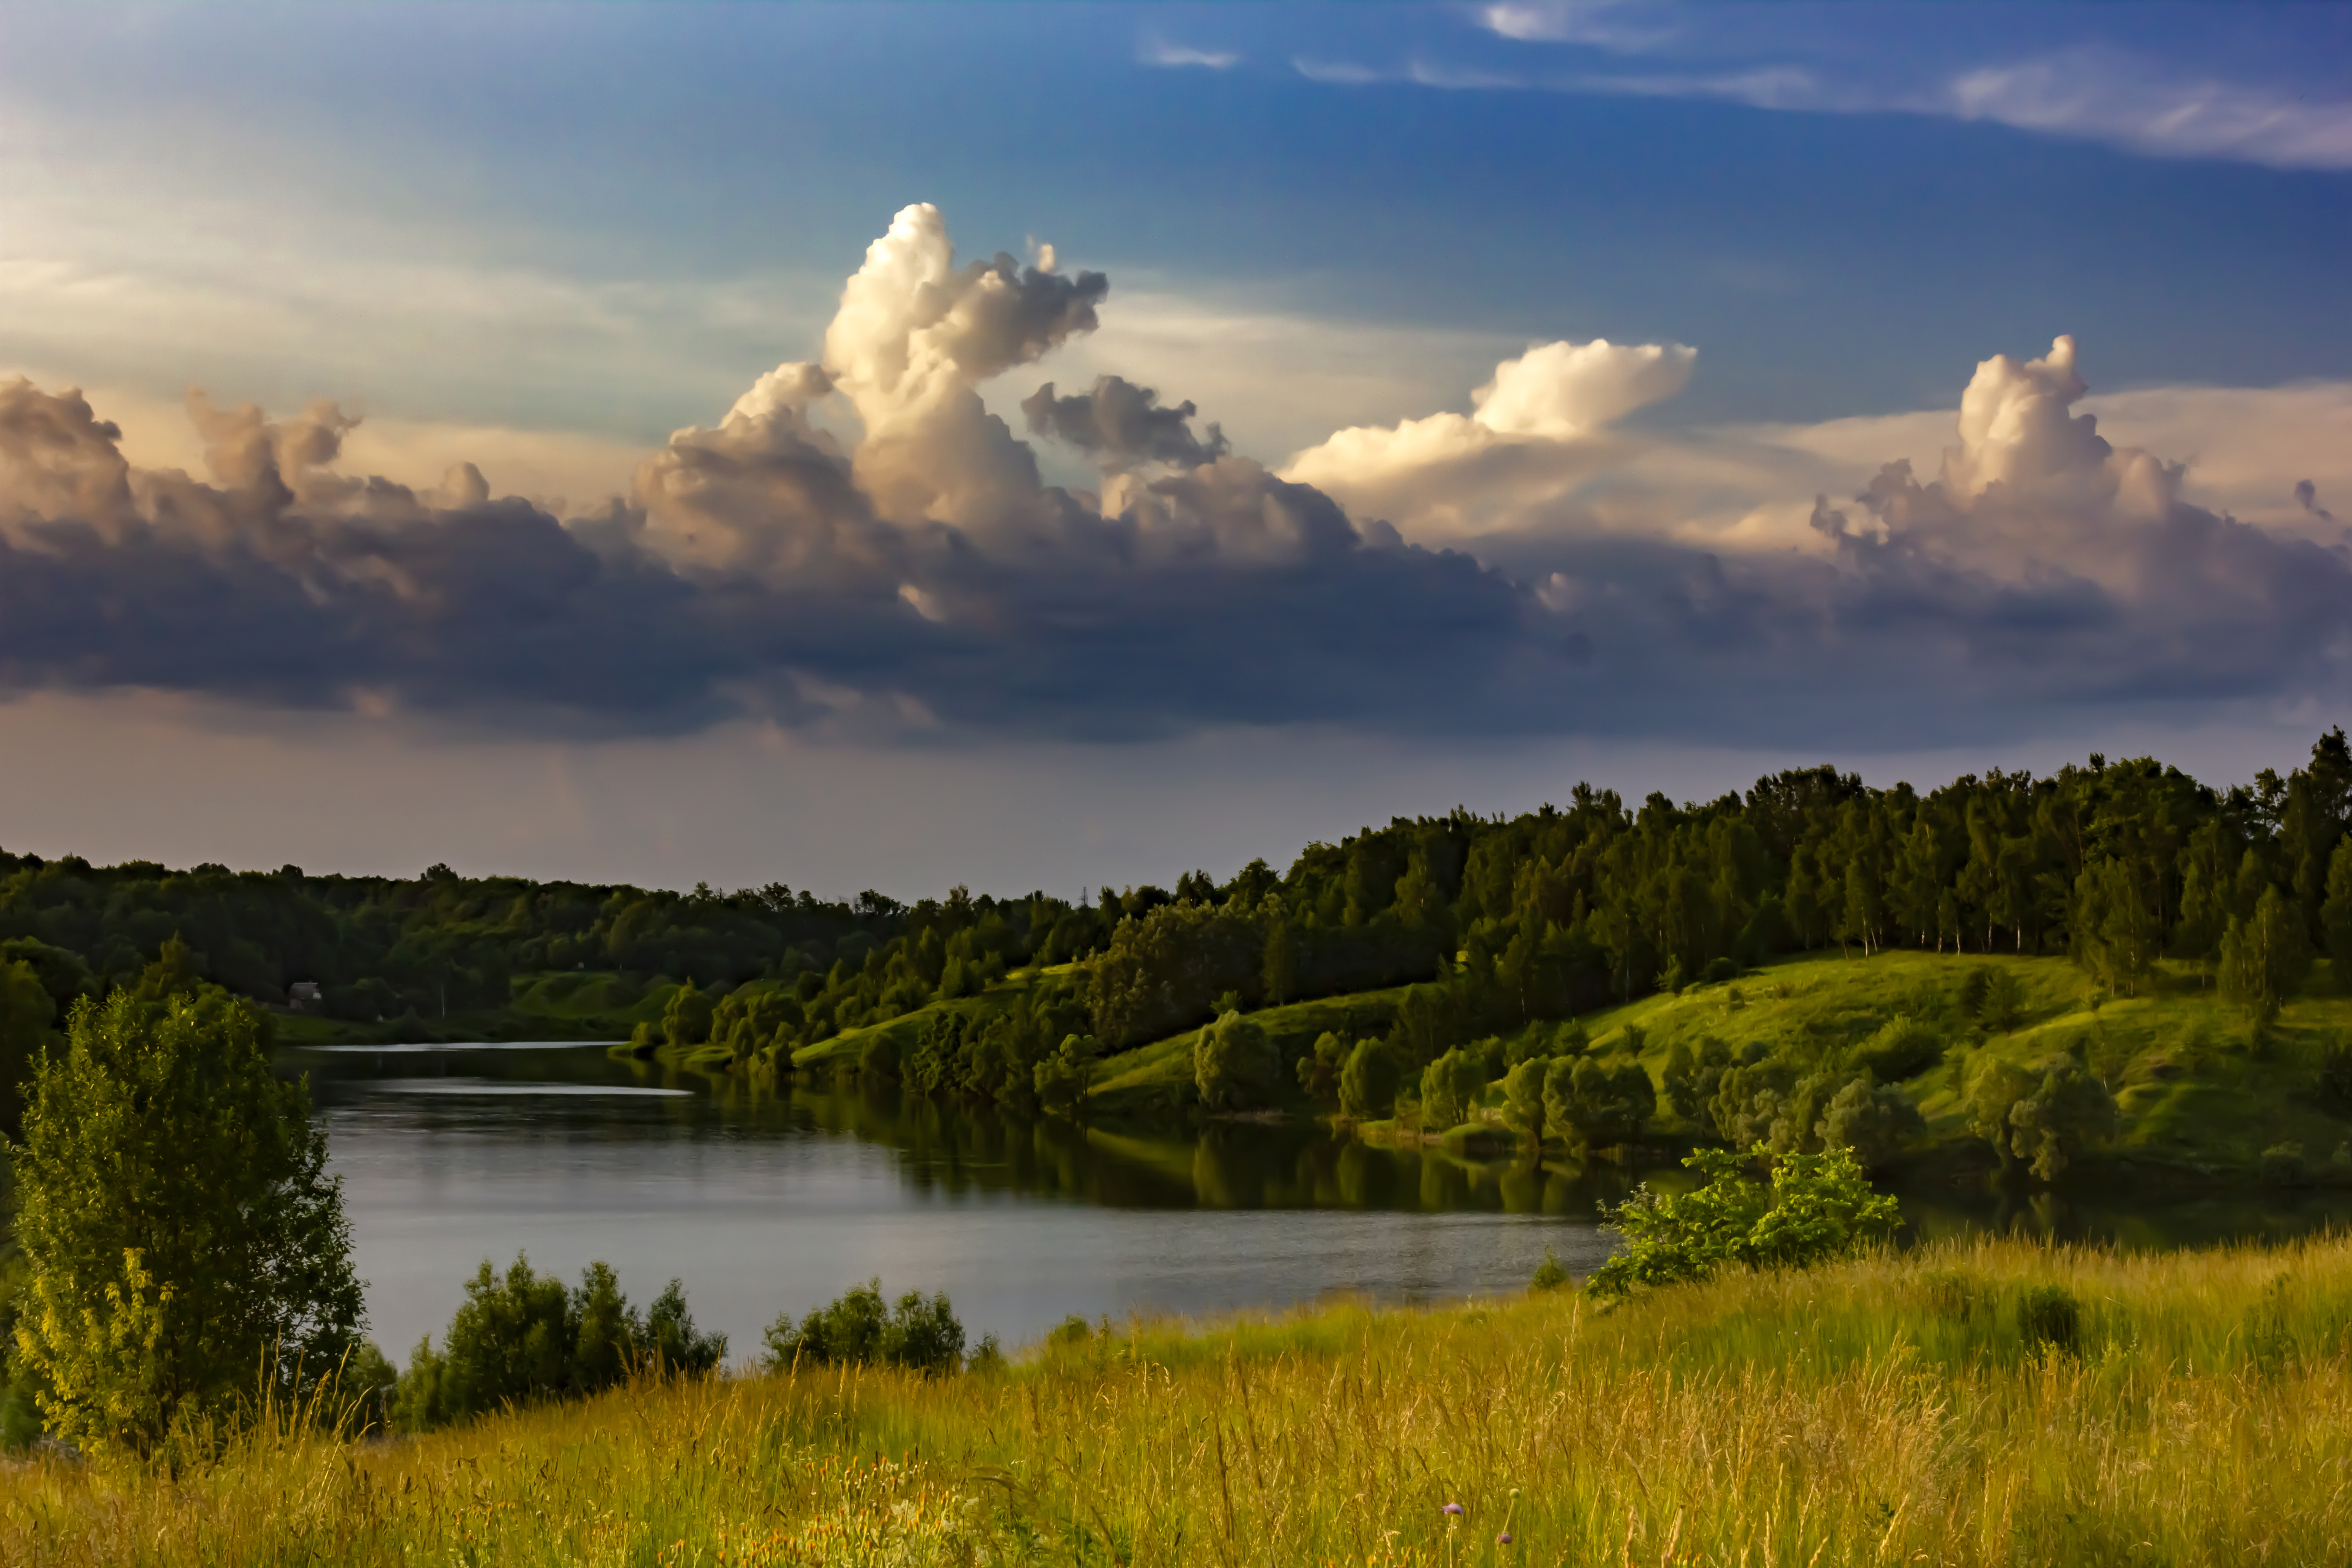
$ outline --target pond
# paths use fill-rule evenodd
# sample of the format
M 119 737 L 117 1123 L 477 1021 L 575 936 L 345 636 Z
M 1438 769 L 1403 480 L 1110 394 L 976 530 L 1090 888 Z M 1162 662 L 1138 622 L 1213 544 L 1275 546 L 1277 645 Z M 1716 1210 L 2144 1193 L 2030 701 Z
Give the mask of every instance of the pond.
M 1594 1205 L 1626 1190 L 1617 1172 L 1598 1180 L 1339 1140 L 1319 1127 L 1226 1123 L 1179 1137 L 1007 1120 L 976 1108 L 845 1089 L 778 1089 L 608 1058 L 601 1046 L 526 1044 L 290 1048 L 280 1068 L 309 1075 L 341 1176 L 374 1337 L 399 1361 L 426 1331 L 438 1336 L 483 1258 L 503 1268 L 519 1251 L 572 1281 L 591 1259 L 607 1260 L 639 1303 L 680 1277 L 700 1325 L 727 1332 L 736 1359 L 756 1352 L 763 1326 L 877 1275 L 886 1292 L 946 1290 L 973 1338 L 993 1331 L 1009 1346 L 1035 1339 L 1068 1314 L 1119 1319 L 1135 1310 L 1211 1314 L 1354 1294 L 1388 1301 L 1426 1301 L 1521 1289 L 1549 1247 L 1580 1274 L 1609 1253 Z M 2162 1246 L 2344 1222 L 2342 1201 L 2276 1205 L 2219 1198 L 2155 1208 L 2047 1197 L 2021 1202 L 1906 1199 L 1916 1234 L 1996 1225 Z

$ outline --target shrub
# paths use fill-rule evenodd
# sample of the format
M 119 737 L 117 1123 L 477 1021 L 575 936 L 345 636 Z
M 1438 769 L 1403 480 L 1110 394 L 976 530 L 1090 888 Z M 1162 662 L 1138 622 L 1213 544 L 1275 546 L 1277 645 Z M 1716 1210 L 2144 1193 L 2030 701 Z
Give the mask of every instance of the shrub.
M 1774 1155 L 1759 1144 L 1745 1159 L 1770 1159 L 1770 1187 L 1746 1179 L 1743 1157 L 1723 1150 L 1697 1150 L 1683 1163 L 1706 1176 L 1706 1185 L 1678 1197 L 1657 1194 L 1645 1182 L 1625 1204 L 1602 1209 L 1604 1226 L 1622 1236 L 1625 1247 L 1589 1278 L 1584 1289 L 1595 1296 L 1622 1298 L 1634 1289 L 1702 1279 L 1727 1266 L 1803 1268 L 1845 1255 L 1871 1237 L 1885 1235 L 1900 1221 L 1896 1200 L 1873 1192 L 1850 1150 Z
M 1946 1046 L 1943 1037 L 1929 1026 L 1915 1018 L 1899 1017 L 1889 1021 L 1854 1049 L 1853 1065 L 1864 1068 L 1882 1084 L 1892 1084 L 1913 1078 L 1939 1062 Z
M 1553 1290 L 1567 1283 L 1570 1277 L 1552 1248 L 1548 1246 L 1543 1258 L 1531 1277 L 1530 1290 L 1537 1292 L 1546 1292 Z
M 2074 1353 L 2080 1346 L 2082 1310 L 2079 1302 L 2071 1291 L 2062 1285 L 2049 1284 L 2025 1288 L 2018 1298 L 2017 1312 L 2021 1336 L 2029 1351 Z
M 1051 1347 L 1063 1347 L 1084 1343 L 1093 1336 L 1093 1327 L 1082 1314 L 1072 1313 L 1066 1316 L 1047 1334 L 1045 1342 Z
M 776 1370 L 805 1365 L 885 1363 L 937 1376 L 953 1373 L 961 1364 L 966 1334 L 943 1291 L 927 1298 L 913 1290 L 898 1298 L 895 1310 L 886 1310 L 877 1278 L 848 1290 L 833 1302 L 811 1311 L 795 1326 L 788 1313 L 780 1316 L 763 1334 L 766 1365 Z
M 725 1355 L 726 1338 L 697 1331 L 679 1281 L 673 1279 L 647 1314 L 632 1309 L 608 1264 L 594 1261 L 584 1270 L 579 1286 L 568 1291 L 556 1276 L 537 1274 L 520 1253 L 501 1278 L 485 1258 L 436 1352 L 429 1335 L 421 1341 L 390 1402 L 392 1425 L 412 1432 L 465 1420 L 507 1405 L 589 1394 L 616 1384 L 639 1368 L 698 1373 L 714 1370 Z

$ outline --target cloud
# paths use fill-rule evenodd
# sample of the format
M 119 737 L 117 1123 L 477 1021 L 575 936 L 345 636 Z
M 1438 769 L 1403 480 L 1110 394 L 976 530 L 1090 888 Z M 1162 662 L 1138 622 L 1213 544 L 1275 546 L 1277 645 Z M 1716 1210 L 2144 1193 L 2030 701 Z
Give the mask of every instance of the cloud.
M 1579 481 L 1626 459 L 1628 446 L 1602 437 L 1606 427 L 1625 415 L 1679 392 L 1690 376 L 1696 352 L 1682 345 L 1618 345 L 1599 340 L 1584 344 L 1554 342 L 1497 364 L 1490 380 L 1472 393 L 1473 414 L 1442 413 L 1385 427 L 1350 426 L 1290 458 L 1284 477 L 1323 489 L 1363 514 L 1382 516 L 1411 537 L 1447 537 L 1519 524 L 1530 510 L 1555 503 Z
M 1623 54 L 1650 50 L 1678 37 L 1684 30 L 1681 19 L 1655 0 L 1551 0 L 1551 4 L 1517 2 L 1488 5 L 1478 13 L 1482 25 L 1498 35 L 1516 40 L 1584 45 Z
M 1171 43 L 1161 38 L 1152 38 L 1142 45 L 1139 51 L 1139 60 L 1146 65 L 1170 68 L 1204 68 L 1219 71 L 1229 69 L 1240 62 L 1241 55 L 1232 51 L 1202 50 Z
M 1046 383 L 1020 405 L 1033 433 L 1054 437 L 1097 458 L 1106 468 L 1122 470 L 1141 464 L 1160 463 L 1192 467 L 1214 460 L 1231 449 L 1218 425 L 1208 425 L 1206 437 L 1196 437 L 1189 427 L 1197 407 L 1189 400 L 1171 408 L 1159 405 L 1155 389 L 1138 386 L 1116 375 L 1098 376 L 1089 393 L 1056 397 L 1054 383 Z
M 895 737 L 1134 739 L 1220 728 L 1318 724 L 1391 735 L 1672 735 L 1727 744 L 1864 737 L 1881 745 L 1999 734 L 2103 704 L 2184 710 L 2335 690 L 2352 644 L 2352 557 L 2311 490 L 2286 505 L 2328 443 L 2258 486 L 2300 535 L 2199 505 L 2189 468 L 2101 434 L 2071 339 L 2035 360 L 1988 359 L 1967 387 L 1929 481 L 1921 418 L 1787 430 L 1640 433 L 1622 422 L 1685 384 L 1696 355 L 1685 346 L 1547 342 L 1498 363 L 1462 412 L 1342 429 L 1271 472 L 1150 387 L 1107 374 L 1081 395 L 1040 388 L 1022 416 L 1107 470 L 1100 494 L 1043 483 L 1034 450 L 982 401 L 982 389 L 1092 334 L 1110 297 L 1107 279 L 998 256 L 959 263 L 942 216 L 922 205 L 902 210 L 844 287 L 821 358 L 761 374 L 714 426 L 683 428 L 638 463 L 625 494 L 569 512 L 498 492 L 488 469 L 460 458 L 428 483 L 345 471 L 366 425 L 331 402 L 283 419 L 191 394 L 195 463 L 134 464 L 121 429 L 80 394 L 0 384 L 0 689 L 64 693 L 158 691 L 283 710 L 405 716 L 510 733 L 667 734 L 744 720 L 797 732 Z M 2237 417 L 2330 430 L 2326 391 L 2289 389 Z M 1832 481 L 1874 449 L 1895 458 L 1862 483 Z
M 1456 66 L 1421 58 L 1393 67 L 1339 60 L 1299 63 L 1311 79 L 1341 85 L 1406 82 L 1433 87 L 1718 100 L 1769 110 L 1824 113 L 1898 113 L 1998 123 L 2033 133 L 2095 142 L 2147 156 L 2231 160 L 2283 168 L 2352 169 L 2352 98 L 2281 80 L 2234 80 L 2104 42 L 2021 49 L 1926 76 L 1917 62 L 1969 45 L 1946 36 L 1924 49 L 1906 9 L 1703 7 L 1656 0 L 1568 0 L 1554 5 L 1513 0 L 1475 13 L 1484 30 L 1514 43 L 1567 47 L 1643 60 L 1643 68 L 1551 69 L 1514 65 Z M 1657 68 L 1677 58 L 1692 62 L 1684 68 Z
M 2282 168 L 2352 169 L 2352 101 L 2340 98 L 2314 101 L 2303 94 L 2203 78 L 2185 79 L 2157 74 L 2113 50 L 2081 50 L 1966 71 L 1942 93 L 1942 111 L 1962 119 L 1985 120 L 2042 133 L 2081 138 L 2157 156 L 2232 159 Z

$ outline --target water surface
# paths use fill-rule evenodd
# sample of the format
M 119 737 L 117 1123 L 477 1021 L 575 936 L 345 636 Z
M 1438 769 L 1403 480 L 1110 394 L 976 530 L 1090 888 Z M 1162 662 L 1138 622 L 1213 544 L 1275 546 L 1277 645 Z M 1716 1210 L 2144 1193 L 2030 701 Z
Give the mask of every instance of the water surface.
M 1065 1317 L 1278 1308 L 1349 1292 L 1388 1301 L 1427 1301 L 1522 1288 L 1549 1247 L 1576 1273 L 1607 1256 L 1595 1203 L 1623 1195 L 1621 1173 L 1587 1177 L 1337 1140 L 1321 1128 L 1223 1123 L 1180 1136 L 1007 1121 L 981 1109 L 849 1089 L 774 1089 L 606 1057 L 602 1046 L 508 1045 L 288 1049 L 280 1067 L 310 1075 L 342 1176 L 374 1335 L 396 1359 L 447 1321 L 474 1268 L 527 1250 L 534 1265 L 573 1280 L 592 1258 L 610 1262 L 640 1303 L 678 1276 L 701 1325 L 727 1332 L 738 1358 L 757 1352 L 761 1328 L 878 1275 L 887 1292 L 947 1290 L 972 1337 L 993 1331 L 1011 1346 L 1037 1337 Z M 1906 1196 L 1911 1237 L 1990 1227 L 2155 1247 L 2352 1223 L 2352 1198 L 2220 1196 L 2153 1203 L 2116 1194 Z

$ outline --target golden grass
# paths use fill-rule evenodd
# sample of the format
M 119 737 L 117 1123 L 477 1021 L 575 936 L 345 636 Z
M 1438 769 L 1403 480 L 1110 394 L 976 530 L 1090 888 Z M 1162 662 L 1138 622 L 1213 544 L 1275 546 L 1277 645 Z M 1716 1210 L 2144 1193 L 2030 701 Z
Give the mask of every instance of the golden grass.
M 1864 1259 L 1810 1275 L 1732 1277 L 1601 1312 L 1569 1295 L 1416 1312 L 1348 1308 L 1199 1331 L 1158 1324 L 1045 1353 L 1003 1374 L 929 1382 L 874 1369 L 635 1387 L 580 1405 L 521 1412 L 418 1440 L 348 1442 L 289 1432 L 257 1435 L 200 1474 L 102 1473 L 49 1457 L 0 1473 L 0 1560 L 11 1564 L 884 1564 L 1014 1563 L 1280 1564 L 2343 1563 L 2352 1559 L 2352 1243 L 2332 1237 L 2280 1247 L 2130 1256 L 1989 1239 Z M 2082 1305 L 2074 1351 L 2029 1348 L 2017 1319 L 2023 1290 L 2062 1284 Z M 1510 1546 L 1494 1540 L 1518 1488 Z

